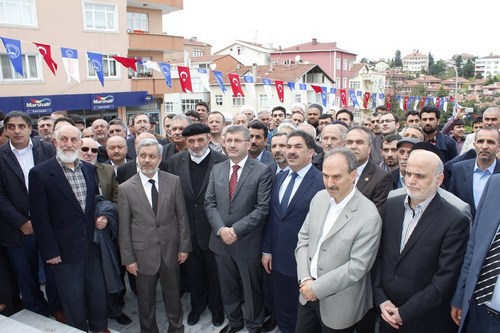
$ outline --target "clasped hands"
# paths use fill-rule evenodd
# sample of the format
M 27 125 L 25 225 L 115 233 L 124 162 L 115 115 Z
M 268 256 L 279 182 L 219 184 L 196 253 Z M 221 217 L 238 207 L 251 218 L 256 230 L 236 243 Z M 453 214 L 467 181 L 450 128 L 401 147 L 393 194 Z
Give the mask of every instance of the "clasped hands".
M 234 230 L 234 228 L 230 227 L 224 227 L 220 229 L 219 234 L 223 241 L 226 245 L 230 245 L 237 241 L 237 239 L 238 239 Z

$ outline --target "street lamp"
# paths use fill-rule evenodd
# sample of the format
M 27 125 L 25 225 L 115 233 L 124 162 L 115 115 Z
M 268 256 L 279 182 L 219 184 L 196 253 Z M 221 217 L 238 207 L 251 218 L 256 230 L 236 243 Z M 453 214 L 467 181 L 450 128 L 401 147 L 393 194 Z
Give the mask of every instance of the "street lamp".
M 455 79 L 455 84 L 454 97 L 453 114 L 454 116 L 456 113 L 456 108 L 458 101 L 457 101 L 458 83 L 458 71 L 456 65 L 452 63 L 449 63 L 448 66 L 453 68 L 455 71 L 456 76 Z

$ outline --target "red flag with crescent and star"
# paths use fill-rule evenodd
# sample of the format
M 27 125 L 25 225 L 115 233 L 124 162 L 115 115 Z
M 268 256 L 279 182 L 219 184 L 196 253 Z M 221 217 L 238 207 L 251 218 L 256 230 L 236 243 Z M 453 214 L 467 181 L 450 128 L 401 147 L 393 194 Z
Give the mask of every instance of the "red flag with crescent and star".
M 320 94 L 322 93 L 322 89 L 321 86 L 315 85 L 311 85 L 311 87 L 315 92 L 316 93 L 320 93 Z
M 136 66 L 136 62 L 138 61 L 134 58 L 130 58 L 117 56 L 112 56 L 113 60 L 114 59 L 125 67 L 128 68 L 133 69 L 131 70 L 137 71 Z
M 188 91 L 192 93 L 193 92 L 189 68 L 184 66 L 178 66 L 178 70 L 179 78 L 181 86 L 183 93 L 185 93 Z
M 371 94 L 370 92 L 365 92 L 363 98 L 363 108 L 365 108 L 366 109 L 368 105 L 368 101 L 370 100 Z
M 279 80 L 275 80 L 275 84 L 277 92 L 278 97 L 281 103 L 282 102 L 283 104 L 284 100 L 284 82 Z
M 244 97 L 244 93 L 243 93 L 238 74 L 230 73 L 228 75 L 233 93 L 234 96 L 237 96 L 239 94 L 243 97 Z
M 392 109 L 391 94 L 388 93 L 386 97 L 386 107 L 389 111 L 390 110 Z
M 403 101 L 403 110 L 405 111 L 409 110 L 408 109 L 409 96 L 404 96 Z
M 425 105 L 426 97 L 422 97 L 420 100 L 420 109 L 422 109 Z
M 54 75 L 56 75 L 56 71 L 58 66 L 56 62 L 52 59 L 51 52 L 51 46 L 46 44 L 37 43 L 33 42 L 37 47 L 44 60 Z
M 436 100 L 436 105 L 435 103 L 436 108 L 437 108 L 439 109 L 441 105 L 441 97 L 437 97 Z
M 346 90 L 344 89 L 340 89 L 340 94 L 342 106 L 345 107 L 347 106 L 347 99 Z

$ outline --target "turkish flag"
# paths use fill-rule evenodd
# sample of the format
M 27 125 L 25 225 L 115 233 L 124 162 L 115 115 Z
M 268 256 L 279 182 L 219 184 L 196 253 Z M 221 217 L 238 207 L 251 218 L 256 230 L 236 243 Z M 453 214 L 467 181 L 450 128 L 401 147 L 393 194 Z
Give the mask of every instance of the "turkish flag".
M 365 108 L 366 109 L 368 105 L 368 102 L 371 96 L 371 93 L 369 92 L 365 92 L 363 98 L 363 108 Z
M 436 106 L 439 110 L 441 103 L 441 97 L 437 97 L 436 100 Z
M 275 84 L 277 92 L 278 97 L 281 103 L 282 102 L 283 104 L 284 100 L 284 82 L 279 80 L 275 80 Z
M 322 88 L 320 86 L 316 85 L 311 85 L 311 87 L 315 92 L 316 93 L 322 93 Z
M 243 93 L 238 74 L 230 73 L 228 75 L 233 93 L 234 96 L 237 96 L 239 94 L 243 97 L 244 97 L 244 93 Z
M 193 92 L 189 68 L 184 66 L 178 66 L 178 70 L 179 78 L 181 86 L 183 92 L 186 93 L 186 91 Z
M 56 71 L 58 66 L 51 56 L 51 46 L 46 44 L 37 43 L 33 42 L 37 47 L 44 60 L 54 75 L 56 75 Z
M 426 97 L 422 97 L 420 100 L 420 109 L 422 109 L 425 105 Z
M 391 94 L 387 94 L 386 99 L 386 108 L 389 110 L 391 110 L 392 106 L 391 99 Z
M 406 111 L 407 111 L 408 107 L 409 96 L 404 96 L 403 101 L 403 110 Z
M 344 89 L 340 89 L 340 93 L 341 101 L 343 107 L 347 107 L 347 101 L 346 90 Z
M 117 56 L 112 56 L 115 60 L 124 66 L 124 67 L 129 68 L 137 72 L 136 65 L 137 60 L 134 58 L 130 58 Z

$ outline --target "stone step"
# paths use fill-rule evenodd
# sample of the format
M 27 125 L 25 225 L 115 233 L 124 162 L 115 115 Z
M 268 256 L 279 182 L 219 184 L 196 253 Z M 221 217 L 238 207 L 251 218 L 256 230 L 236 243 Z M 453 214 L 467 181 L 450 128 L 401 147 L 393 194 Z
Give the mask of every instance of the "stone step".
M 37 329 L 10 318 L 2 315 L 0 315 L 0 323 L 1 331 L 4 333 L 39 333 L 43 331 L 41 331 Z
M 25 309 L 15 314 L 10 317 L 11 319 L 23 324 L 30 326 L 37 329 L 35 332 L 58 333 L 82 333 L 83 331 L 70 326 L 59 322 L 51 318 L 40 315 L 31 311 Z M 119 333 L 119 332 L 112 330 L 109 331 L 115 333 Z M 14 331 L 4 331 L 7 332 L 18 332 L 13 330 Z M 30 330 L 25 332 L 31 332 Z M 2 333 L 4 332 L 2 329 Z

